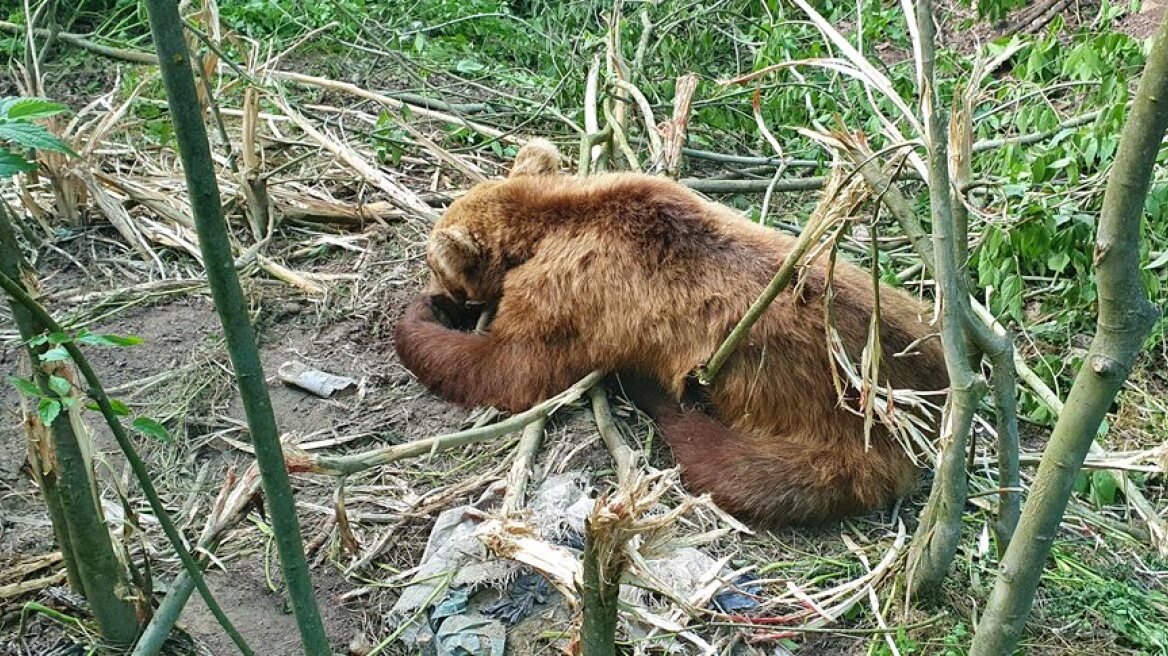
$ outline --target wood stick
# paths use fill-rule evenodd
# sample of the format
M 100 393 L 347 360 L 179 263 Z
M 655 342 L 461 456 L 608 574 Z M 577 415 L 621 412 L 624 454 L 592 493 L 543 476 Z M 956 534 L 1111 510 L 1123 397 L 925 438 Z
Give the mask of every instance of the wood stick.
M 602 386 L 598 385 L 591 389 L 590 394 L 594 418 L 601 437 L 615 462 L 615 470 L 618 483 L 622 485 L 627 484 L 636 467 L 641 455 L 639 451 L 631 448 L 625 442 L 613 420 L 606 391 Z
M 564 406 L 576 401 L 603 377 L 603 372 L 594 371 L 563 392 L 525 411 L 495 424 L 401 444 L 375 449 L 367 452 L 340 456 L 317 456 L 292 447 L 285 447 L 286 460 L 290 471 L 309 471 L 314 473 L 337 476 L 350 474 L 411 457 L 434 453 L 454 447 L 495 438 L 515 431 L 535 421 L 546 418 Z

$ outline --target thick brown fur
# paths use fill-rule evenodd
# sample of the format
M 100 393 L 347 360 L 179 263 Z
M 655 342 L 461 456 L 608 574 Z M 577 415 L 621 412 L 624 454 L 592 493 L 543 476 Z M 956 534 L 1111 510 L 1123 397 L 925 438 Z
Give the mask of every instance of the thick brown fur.
M 633 174 L 604 174 L 581 179 L 557 173 L 558 161 L 542 144 L 521 150 L 509 179 L 482 183 L 454 203 L 433 230 L 427 256 L 433 275 L 430 293 L 418 297 L 395 328 L 396 349 L 403 364 L 437 395 L 464 406 L 491 405 L 515 413 L 557 393 L 594 369 L 625 373 L 631 398 L 656 419 L 692 491 L 709 492 L 720 506 L 739 517 L 765 525 L 816 523 L 888 505 L 914 488 L 919 471 L 878 423 L 869 450 L 865 450 L 862 417 L 841 408 L 832 380 L 824 326 L 825 265 L 822 260 L 806 269 L 800 299 L 788 288 L 770 306 L 705 393 L 705 411 L 683 408 L 689 374 L 710 356 L 771 279 L 793 246 L 793 238 L 753 223 L 669 180 Z M 881 286 L 882 384 L 927 391 L 945 389 L 947 378 L 939 343 L 926 319 L 928 308 L 902 291 Z M 873 303 L 870 273 L 840 260 L 834 273 L 834 312 L 837 329 L 849 354 L 857 363 L 866 341 Z M 448 328 L 450 308 L 468 303 L 498 306 L 488 335 Z

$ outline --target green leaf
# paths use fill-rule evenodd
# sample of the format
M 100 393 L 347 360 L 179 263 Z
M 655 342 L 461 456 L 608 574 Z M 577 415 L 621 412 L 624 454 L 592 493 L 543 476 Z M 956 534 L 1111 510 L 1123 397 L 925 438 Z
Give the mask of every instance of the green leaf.
M 137 417 L 132 423 L 132 427 L 137 431 L 166 443 L 171 443 L 171 436 L 165 427 L 159 422 L 153 419 L 146 417 Z
M 63 397 L 69 396 L 72 390 L 72 385 L 65 379 L 55 375 L 49 377 L 49 387 L 60 396 Z
M 111 334 L 94 334 L 83 331 L 75 338 L 77 342 L 85 345 L 94 346 L 115 346 L 120 347 L 131 346 L 139 344 L 143 341 L 140 337 L 134 336 L 122 336 Z
M 1086 495 L 1090 488 L 1090 480 L 1086 472 L 1080 472 L 1076 477 L 1074 487 L 1074 491 L 1077 496 L 1082 497 Z
M 1118 488 L 1113 477 L 1107 471 L 1101 470 L 1097 470 L 1092 473 L 1091 481 L 1092 495 L 1096 504 L 1101 506 L 1113 504 L 1116 499 Z
M 47 99 L 34 97 L 12 97 L 0 100 L 0 116 L 12 119 L 30 120 L 51 117 L 68 111 L 68 106 Z
M 62 332 L 54 332 L 47 335 L 47 341 L 55 345 L 59 345 L 69 341 L 72 339 L 68 333 Z
M 59 416 L 61 409 L 61 404 L 55 399 L 42 397 L 39 402 L 37 408 L 37 412 L 42 421 L 46 425 L 51 425 L 55 419 Z
M 77 156 L 75 152 L 66 145 L 61 139 L 54 135 L 45 128 L 36 124 L 20 122 L 0 121 L 0 138 L 14 143 L 24 147 L 56 152 Z
M 28 379 L 21 378 L 14 376 L 9 376 L 8 380 L 17 390 L 26 395 L 34 397 L 41 397 L 41 392 L 38 386 L 32 381 Z
M 19 173 L 31 171 L 37 169 L 36 164 L 30 162 L 23 157 L 4 148 L 0 148 L 0 179 L 12 177 Z
M 123 402 L 117 399 L 109 399 L 110 406 L 116 416 L 127 416 L 131 413 L 129 407 Z
M 1047 256 L 1047 265 L 1051 270 L 1061 274 L 1070 262 L 1070 256 L 1064 252 L 1054 252 Z
M 69 361 L 71 358 L 66 349 L 62 346 L 57 346 L 49 350 L 39 356 L 42 362 L 48 362 Z

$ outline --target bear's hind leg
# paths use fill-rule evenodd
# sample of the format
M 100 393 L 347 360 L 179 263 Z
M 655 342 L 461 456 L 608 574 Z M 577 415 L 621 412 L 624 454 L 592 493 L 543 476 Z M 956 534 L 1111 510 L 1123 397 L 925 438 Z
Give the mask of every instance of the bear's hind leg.
M 628 398 L 653 418 L 681 468 L 684 484 L 695 494 L 709 493 L 720 508 L 741 519 L 767 526 L 796 525 L 823 523 L 889 505 L 912 489 L 918 473 L 896 444 L 874 444 L 872 450 L 864 453 L 863 438 L 838 442 L 799 440 L 777 436 L 744 435 L 704 412 L 685 408 L 649 378 L 621 375 L 621 386 Z

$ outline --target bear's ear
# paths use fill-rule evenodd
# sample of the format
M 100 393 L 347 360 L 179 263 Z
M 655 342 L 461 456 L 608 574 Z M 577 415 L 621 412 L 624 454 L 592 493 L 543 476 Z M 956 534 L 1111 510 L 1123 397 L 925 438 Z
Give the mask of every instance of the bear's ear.
M 517 177 L 523 175 L 549 175 L 558 173 L 560 162 L 560 153 L 557 147 L 548 140 L 541 138 L 534 138 L 522 147 L 517 154 L 510 171 L 509 177 Z
M 429 240 L 427 258 L 431 267 L 441 280 L 460 280 L 466 272 L 476 264 L 481 254 L 481 246 L 466 229 L 460 226 L 452 226 L 437 229 L 432 233 Z

